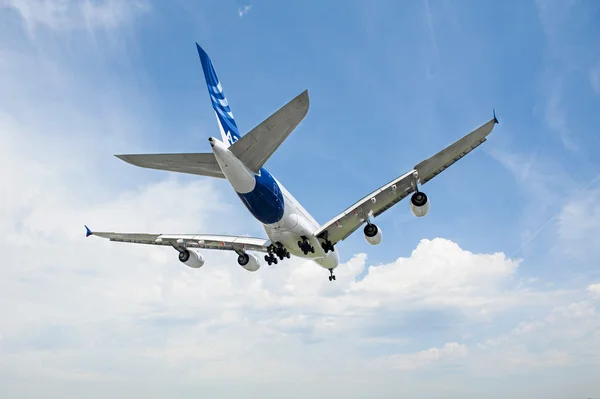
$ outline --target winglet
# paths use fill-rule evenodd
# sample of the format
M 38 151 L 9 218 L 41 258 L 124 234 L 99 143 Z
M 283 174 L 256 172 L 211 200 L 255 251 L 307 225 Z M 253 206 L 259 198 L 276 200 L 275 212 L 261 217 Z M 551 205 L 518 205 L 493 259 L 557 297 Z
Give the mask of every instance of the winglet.
M 91 230 L 85 225 L 84 226 L 86 230 L 86 237 L 88 237 L 93 234 Z
M 495 124 L 499 124 L 499 122 L 496 116 L 495 109 L 493 109 L 493 117 Z

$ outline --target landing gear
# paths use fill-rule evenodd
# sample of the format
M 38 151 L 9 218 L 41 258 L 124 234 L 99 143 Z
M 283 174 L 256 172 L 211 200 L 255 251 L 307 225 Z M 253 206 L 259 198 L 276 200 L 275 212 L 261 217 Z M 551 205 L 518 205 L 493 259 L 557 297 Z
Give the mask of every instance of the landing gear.
M 265 260 L 269 266 L 272 264 L 277 264 L 278 262 L 277 258 L 271 253 L 270 253 L 264 257 Z
M 336 279 L 334 274 L 333 273 L 333 269 L 329 269 L 330 272 L 329 281 L 335 281 Z
M 334 252 L 335 250 L 333 244 L 329 241 L 328 240 L 321 243 L 321 246 L 325 253 L 328 253 L 329 251 Z
M 313 253 L 315 252 L 314 247 L 310 242 L 307 237 L 303 236 L 301 237 L 303 241 L 298 241 L 298 247 L 302 250 L 305 255 L 309 252 Z
M 321 246 L 325 253 L 328 253 L 329 251 L 334 252 L 335 250 L 334 246 L 328 238 L 328 233 L 326 230 L 323 236 L 321 236 L 324 240 L 325 241 L 321 242 Z
M 289 259 L 291 256 L 289 252 L 280 242 L 277 242 L 275 246 L 274 245 L 272 251 L 275 252 L 275 253 L 280 260 L 284 260 L 282 259 L 287 258 Z
M 268 265 L 275 264 L 279 263 L 277 259 L 282 260 L 286 258 L 290 259 L 291 255 L 283 245 L 279 242 L 270 245 L 268 249 L 268 255 L 265 255 L 265 261 L 267 261 Z

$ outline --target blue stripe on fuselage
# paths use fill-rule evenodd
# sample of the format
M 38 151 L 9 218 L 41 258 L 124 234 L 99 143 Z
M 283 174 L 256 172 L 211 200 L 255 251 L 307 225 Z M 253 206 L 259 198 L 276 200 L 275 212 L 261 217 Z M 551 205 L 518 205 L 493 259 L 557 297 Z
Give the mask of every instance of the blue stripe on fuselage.
M 255 175 L 256 183 L 254 190 L 245 194 L 238 193 L 238 195 L 252 215 L 263 224 L 272 224 L 281 220 L 284 213 L 284 200 L 283 195 L 277 183 L 271 174 L 261 167 L 259 175 Z

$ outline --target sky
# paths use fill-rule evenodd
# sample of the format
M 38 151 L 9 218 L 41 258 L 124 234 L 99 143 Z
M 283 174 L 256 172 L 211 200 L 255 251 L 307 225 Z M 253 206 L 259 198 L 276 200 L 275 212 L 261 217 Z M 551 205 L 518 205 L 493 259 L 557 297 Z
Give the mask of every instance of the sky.
M 4 398 L 199 397 L 304 397 L 391 398 L 402 396 L 465 398 L 577 398 L 600 397 L 600 147 L 600 3 L 593 0 L 485 1 L 467 0 L 295 2 L 257 1 L 36 1 L 0 0 L 0 322 L 0 383 Z M 247 132 L 306 88 L 311 101 L 308 115 L 265 166 L 322 224 L 367 194 L 491 119 L 494 108 L 500 121 L 484 144 L 423 187 L 432 202 L 428 216 L 415 219 L 404 200 L 375 220 L 383 232 L 383 243 L 371 247 L 359 231 L 337 246 L 342 261 L 331 284 L 326 270 L 297 258 L 250 273 L 238 266 L 235 253 L 205 251 L 206 264 L 197 271 L 179 263 L 174 250 L 115 243 L 85 237 L 84 223 L 98 231 L 265 235 L 225 181 L 138 168 L 118 160 L 113 153 L 209 152 L 208 137 L 219 135 L 194 42 L 198 42 L 211 57 L 241 132 Z

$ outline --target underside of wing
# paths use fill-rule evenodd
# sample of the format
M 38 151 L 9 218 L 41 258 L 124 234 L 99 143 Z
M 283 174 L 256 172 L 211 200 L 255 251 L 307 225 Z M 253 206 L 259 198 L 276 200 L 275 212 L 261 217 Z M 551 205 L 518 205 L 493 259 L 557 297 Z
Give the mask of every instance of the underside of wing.
M 414 179 L 411 171 L 393 180 L 366 196 L 349 207 L 343 212 L 321 226 L 314 234 L 317 237 L 327 239 L 333 244 L 345 239 L 357 229 L 370 217 L 376 217 L 403 199 L 414 191 L 411 183 Z
M 144 154 L 114 155 L 124 161 L 137 166 L 147 168 L 190 174 L 214 177 L 221 178 L 225 178 L 219 166 L 213 153 L 179 153 L 175 154 Z
M 357 229 L 371 217 L 377 217 L 416 190 L 418 183 L 424 184 L 456 162 L 484 142 L 498 121 L 495 116 L 489 121 L 438 153 L 415 166 L 414 169 L 386 184 L 363 198 L 323 225 L 313 235 L 324 240 L 328 240 L 333 244 L 345 239 Z M 424 216 L 429 208 L 427 196 L 423 195 L 424 201 L 421 205 L 415 199 L 415 204 L 411 204 L 411 208 L 416 216 Z
M 476 148 L 487 140 L 488 136 L 498 122 L 494 113 L 494 118 L 436 154 L 416 165 L 414 169 L 417 170 L 420 184 L 424 184 L 433 178 Z
M 218 235 L 196 234 L 156 234 L 134 233 L 98 232 L 92 232 L 86 227 L 88 237 L 92 235 L 118 242 L 157 245 L 171 246 L 179 248 L 197 248 L 206 249 L 229 250 L 241 253 L 247 251 L 267 252 L 271 240 L 260 238 L 240 236 Z

